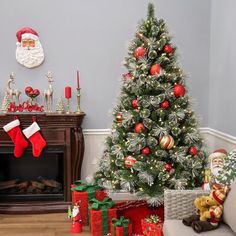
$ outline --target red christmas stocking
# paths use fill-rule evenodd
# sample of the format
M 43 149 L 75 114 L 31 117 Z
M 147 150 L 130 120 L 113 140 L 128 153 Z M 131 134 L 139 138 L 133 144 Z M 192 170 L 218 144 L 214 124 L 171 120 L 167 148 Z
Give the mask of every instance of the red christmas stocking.
M 24 151 L 24 149 L 28 147 L 28 143 L 23 134 L 19 126 L 20 126 L 20 121 L 17 119 L 15 119 L 15 120 L 9 123 L 2 128 L 7 132 L 14 144 L 15 145 L 14 150 L 14 156 L 17 158 L 21 157 Z
M 40 129 L 40 128 L 36 122 L 33 122 L 29 127 L 23 130 L 24 135 L 28 138 L 32 145 L 33 151 L 33 155 L 34 157 L 38 157 L 40 156 L 43 149 L 46 145 L 46 142 L 42 136 L 39 131 Z

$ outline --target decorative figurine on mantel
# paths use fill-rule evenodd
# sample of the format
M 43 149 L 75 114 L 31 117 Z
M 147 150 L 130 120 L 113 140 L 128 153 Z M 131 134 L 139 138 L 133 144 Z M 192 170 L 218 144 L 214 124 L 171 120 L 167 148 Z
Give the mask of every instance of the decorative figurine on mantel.
M 49 85 L 48 89 L 45 89 L 43 93 L 44 101 L 44 107 L 46 112 L 52 112 L 53 100 L 53 90 L 52 83 L 53 81 L 52 72 L 49 71 L 46 76 L 48 80 L 49 84 Z
M 4 97 L 2 102 L 1 111 L 5 113 L 6 112 L 7 112 L 10 105 L 10 101 L 11 102 L 8 94 L 6 93 Z
M 8 95 L 11 102 L 14 102 L 14 98 L 15 96 L 16 100 L 15 102 L 18 103 L 19 103 L 19 98 L 21 94 L 21 92 L 17 89 L 15 89 L 11 88 L 11 84 L 15 84 L 15 76 L 13 72 L 10 75 L 10 77 L 7 83 L 6 94 L 7 95 Z
M 56 111 L 58 114 L 62 114 L 65 113 L 65 107 L 64 102 L 62 98 L 59 98 L 57 102 Z
M 33 68 L 38 66 L 42 64 L 44 60 L 44 52 L 41 44 L 39 40 L 38 34 L 36 31 L 29 27 L 24 27 L 17 32 L 16 35 L 18 42 L 15 44 L 17 45 L 16 52 L 16 60 L 22 65 L 28 68 Z

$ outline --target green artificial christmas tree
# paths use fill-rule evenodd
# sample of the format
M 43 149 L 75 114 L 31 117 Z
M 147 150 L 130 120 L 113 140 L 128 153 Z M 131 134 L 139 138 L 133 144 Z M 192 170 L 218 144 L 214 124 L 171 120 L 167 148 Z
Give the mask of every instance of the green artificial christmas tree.
M 236 178 L 236 150 L 233 150 L 225 157 L 224 162 L 224 166 L 222 170 L 220 171 L 219 172 L 218 177 L 217 175 L 217 180 L 218 180 L 220 184 L 227 185 L 231 185 L 231 184 Z
M 185 75 L 176 60 L 176 47 L 171 43 L 171 39 L 163 19 L 157 20 L 154 16 L 154 6 L 149 3 L 147 19 L 141 21 L 134 39 L 131 44 L 128 50 L 128 55 L 125 59 L 125 66 L 129 72 L 122 77 L 123 83 L 122 88 L 118 103 L 114 110 L 114 119 L 112 133 L 106 140 L 106 149 L 100 162 L 99 168 L 94 177 L 96 182 L 100 185 L 112 190 L 127 190 L 147 200 L 150 204 L 157 205 L 163 203 L 163 195 L 164 189 L 183 189 L 196 187 L 201 185 L 202 181 L 202 176 L 205 160 L 205 154 L 202 148 L 202 140 L 199 134 L 196 120 L 189 101 L 191 99 L 186 95 L 185 80 Z

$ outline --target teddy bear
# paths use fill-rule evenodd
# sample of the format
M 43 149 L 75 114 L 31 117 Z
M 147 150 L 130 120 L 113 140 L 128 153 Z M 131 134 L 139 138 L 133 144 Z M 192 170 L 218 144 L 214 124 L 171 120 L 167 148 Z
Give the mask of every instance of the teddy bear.
M 188 226 L 192 226 L 192 227 L 196 232 L 200 233 L 200 232 L 212 230 L 218 228 L 223 212 L 223 204 L 229 190 L 229 188 L 227 187 L 218 187 L 218 188 L 211 191 L 210 195 L 206 196 L 202 196 L 197 198 L 194 200 L 194 204 L 196 208 L 196 214 L 189 217 L 183 219 L 183 223 Z
M 220 194 L 220 191 L 212 191 L 210 195 L 208 196 L 203 196 L 196 199 L 195 198 L 194 204 L 197 210 L 197 213 L 199 216 L 200 221 L 210 221 L 208 222 L 215 221 L 220 221 L 223 211 L 223 198 L 219 199 L 216 194 Z M 224 197 L 226 195 L 222 195 L 224 199 Z

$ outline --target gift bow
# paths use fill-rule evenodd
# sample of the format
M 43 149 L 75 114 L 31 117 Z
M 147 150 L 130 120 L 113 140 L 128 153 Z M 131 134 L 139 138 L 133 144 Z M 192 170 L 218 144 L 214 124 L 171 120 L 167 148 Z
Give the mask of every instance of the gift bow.
M 149 215 L 151 216 L 145 219 L 147 221 L 145 222 L 152 223 L 156 223 L 154 224 L 161 222 L 161 220 L 159 216 L 157 215 Z
M 89 201 L 90 205 L 90 208 L 96 210 L 102 210 L 110 208 L 112 208 L 115 204 L 114 200 L 113 202 L 111 198 L 106 198 L 102 201 L 97 200 L 97 199 L 94 198 Z
M 125 219 L 124 216 L 121 216 L 120 219 L 113 218 L 112 220 L 112 224 L 115 226 L 119 226 L 124 227 L 128 226 L 130 222 L 129 219 Z
M 81 191 L 94 192 L 96 190 L 101 189 L 103 188 L 97 185 L 91 184 L 90 184 L 82 180 L 78 180 L 74 182 L 76 183 L 75 184 L 76 186 L 70 189 L 73 191 Z

